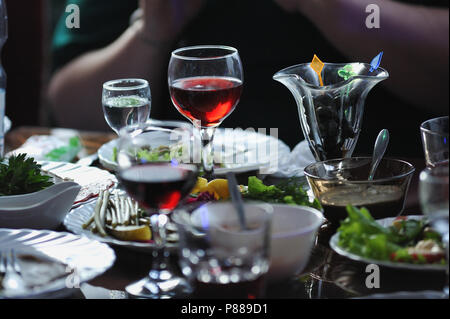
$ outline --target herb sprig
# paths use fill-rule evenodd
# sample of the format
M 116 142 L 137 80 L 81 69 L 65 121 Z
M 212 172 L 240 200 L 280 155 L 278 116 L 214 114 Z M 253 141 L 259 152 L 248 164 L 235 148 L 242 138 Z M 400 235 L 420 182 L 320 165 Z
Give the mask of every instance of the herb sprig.
M 26 158 L 26 154 L 19 154 L 9 157 L 7 161 L 0 160 L 0 196 L 16 195 L 32 193 L 46 188 L 54 184 L 50 179 L 52 178 L 46 175 L 42 175 L 41 170 L 41 166 L 32 157 Z

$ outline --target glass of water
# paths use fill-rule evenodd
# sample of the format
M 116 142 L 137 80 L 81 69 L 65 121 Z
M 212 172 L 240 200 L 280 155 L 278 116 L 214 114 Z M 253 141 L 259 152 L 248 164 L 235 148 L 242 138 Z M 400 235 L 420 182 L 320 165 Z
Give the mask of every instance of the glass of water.
M 420 201 L 423 213 L 427 216 L 434 229 L 441 234 L 446 251 L 447 263 L 446 273 L 447 271 L 446 282 L 444 288 L 444 292 L 448 298 L 449 289 L 448 288 L 448 259 L 449 247 L 448 243 L 449 239 L 449 168 L 448 164 L 432 168 L 427 168 L 421 172 L 420 176 L 419 189 Z
M 449 116 L 434 118 L 424 122 L 421 124 L 420 129 L 425 157 L 427 167 L 433 167 L 443 165 L 448 165 L 449 161 L 449 146 L 448 142 L 449 138 Z
M 151 93 L 149 85 L 147 81 L 142 79 L 119 79 L 110 81 L 103 84 L 102 101 L 103 110 L 105 119 L 109 126 L 118 134 L 119 134 L 120 129 L 133 124 L 144 123 L 150 118 L 151 102 Z
M 245 299 L 264 298 L 267 273 L 269 268 L 270 240 L 270 232 L 272 220 L 272 207 L 266 204 L 257 203 L 245 204 L 246 228 L 241 226 L 238 215 L 231 202 L 216 202 L 204 205 L 189 213 L 182 208 L 174 212 L 172 219 L 176 225 L 179 237 L 179 262 L 181 270 L 193 287 L 193 298 L 210 299 Z

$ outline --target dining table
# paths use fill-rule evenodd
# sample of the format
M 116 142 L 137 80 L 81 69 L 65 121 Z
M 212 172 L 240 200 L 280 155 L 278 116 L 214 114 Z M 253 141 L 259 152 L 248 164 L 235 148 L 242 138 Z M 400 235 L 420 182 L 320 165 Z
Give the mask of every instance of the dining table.
M 330 232 L 325 228 L 320 228 L 308 264 L 302 273 L 281 282 L 268 284 L 265 299 L 317 299 L 366 298 L 382 294 L 409 291 L 438 291 L 442 290 L 445 277 L 445 271 L 422 271 L 381 267 L 379 287 L 368 287 L 365 282 L 369 274 L 366 263 L 351 260 L 334 252 L 329 246 Z M 152 255 L 132 250 L 125 247 L 111 246 L 114 250 L 116 257 L 114 265 L 107 271 L 76 289 L 70 298 L 80 299 L 101 298 L 126 298 L 125 287 L 147 275 L 152 262 Z M 402 158 L 415 166 L 415 172 L 408 192 L 403 215 L 420 215 L 421 211 L 418 199 L 418 177 L 421 170 L 426 166 L 423 158 Z M 14 128 L 6 134 L 5 139 L 6 150 L 13 150 L 21 146 L 30 136 L 49 134 L 53 128 L 47 127 L 22 126 Z M 96 153 L 100 146 L 117 137 L 111 132 L 78 131 L 87 155 Z M 277 183 L 280 179 L 265 175 L 264 180 L 268 183 Z M 102 168 L 98 160 L 90 164 Z M 67 231 L 62 224 L 58 231 Z M 175 264 L 177 256 L 172 256 L 172 260 Z

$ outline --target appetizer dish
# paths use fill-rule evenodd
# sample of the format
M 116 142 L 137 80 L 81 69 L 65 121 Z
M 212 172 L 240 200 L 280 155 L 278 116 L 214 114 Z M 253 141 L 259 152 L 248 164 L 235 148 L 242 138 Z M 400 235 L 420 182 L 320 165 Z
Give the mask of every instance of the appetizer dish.
M 149 218 L 144 216 L 145 211 L 138 207 L 138 203 L 133 200 L 124 194 L 118 193 L 113 195 L 107 190 L 101 192 L 98 198 L 92 216 L 81 226 L 85 229 L 89 229 L 93 232 L 105 238 L 108 234 L 120 240 L 129 241 L 150 241 L 151 237 L 151 231 L 149 226 L 150 222 Z
M 371 260 L 387 261 L 392 263 L 446 265 L 445 252 L 441 236 L 429 226 L 428 221 L 424 218 L 417 219 L 405 217 L 394 218 L 392 223 L 386 227 L 375 221 L 368 210 L 364 208 L 359 209 L 352 206 L 347 206 L 348 217 L 342 222 L 337 233 L 332 240 L 337 238 L 337 246 L 349 253 Z

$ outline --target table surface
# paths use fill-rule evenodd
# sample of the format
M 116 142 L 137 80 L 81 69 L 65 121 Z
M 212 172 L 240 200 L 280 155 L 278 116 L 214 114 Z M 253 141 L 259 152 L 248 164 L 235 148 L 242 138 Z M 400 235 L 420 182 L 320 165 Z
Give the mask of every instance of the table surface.
M 267 290 L 266 297 L 271 299 L 284 298 L 306 298 L 310 299 L 323 298 L 343 298 L 367 296 L 373 294 L 386 293 L 400 291 L 442 290 L 445 277 L 445 272 L 396 270 L 380 266 L 380 288 L 370 289 L 366 287 L 366 279 L 369 274 L 366 270 L 366 264 L 352 261 L 333 252 L 328 245 L 328 241 L 332 233 L 324 226 L 319 232 L 316 244 L 312 251 L 310 261 L 302 275 L 295 276 L 284 282 L 275 284 L 270 284 Z M 113 267 L 100 276 L 89 282 L 90 285 L 116 291 L 123 291 L 127 285 L 146 276 L 150 268 L 151 262 L 151 255 L 137 252 L 124 248 L 112 247 L 116 254 L 116 261 Z M 44 135 L 49 134 L 51 128 L 39 127 L 19 127 L 9 132 L 5 138 L 6 151 L 11 150 L 22 145 L 31 135 Z M 406 159 L 415 166 L 416 171 L 412 180 L 404 210 L 404 214 L 420 214 L 417 192 L 418 180 L 418 174 L 424 167 L 424 159 Z M 79 134 L 88 154 L 95 153 L 99 147 L 115 137 L 113 133 L 93 132 L 83 132 Z

